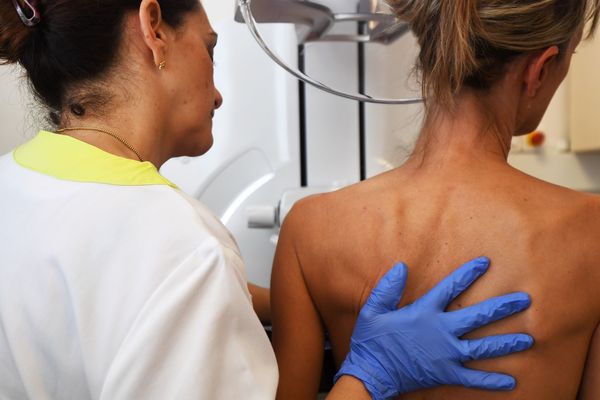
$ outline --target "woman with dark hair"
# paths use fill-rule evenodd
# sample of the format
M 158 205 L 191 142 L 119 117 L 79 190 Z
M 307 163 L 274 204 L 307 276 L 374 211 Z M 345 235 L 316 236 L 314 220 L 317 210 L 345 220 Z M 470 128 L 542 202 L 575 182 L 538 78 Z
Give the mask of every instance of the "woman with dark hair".
M 21 64 L 36 96 L 48 108 L 54 132 L 42 131 L 34 139 L 0 159 L 0 377 L 0 397 L 12 399 L 273 399 L 279 378 L 273 352 L 253 307 L 245 273 L 237 245 L 231 235 L 207 209 L 162 177 L 157 170 L 169 157 L 202 155 L 212 147 L 212 116 L 223 100 L 214 86 L 212 55 L 217 39 L 198 0 L 0 0 L 0 61 Z M 526 308 L 530 304 L 527 295 L 515 294 L 486 302 L 463 313 L 444 313 L 445 305 L 487 270 L 487 260 L 479 260 L 463 267 L 440 284 L 428 297 L 434 301 L 405 310 L 393 311 L 407 277 L 405 268 L 399 265 L 381 282 L 356 329 L 356 340 L 363 344 L 360 354 L 371 356 L 339 381 L 331 398 L 358 399 L 370 397 L 365 387 L 398 391 L 431 385 L 419 382 L 418 367 L 425 364 L 440 381 L 461 380 L 461 359 L 497 356 L 530 347 L 532 338 L 515 334 L 467 349 L 454 332 L 459 328 L 467 331 Z M 491 389 L 506 389 L 515 385 L 511 378 L 484 373 L 469 384 Z M 414 340 L 429 342 L 430 354 L 413 354 Z M 427 312 L 428 317 L 416 325 L 409 317 L 415 313 Z M 377 359 L 390 348 L 399 355 L 396 360 Z M 264 297 L 256 296 L 256 309 L 269 311 Z M 404 338 L 402 332 L 418 332 L 419 339 Z M 414 365 L 403 366 L 402 356 L 410 358 Z
M 388 0 L 397 18 L 410 24 L 420 46 L 418 68 L 426 102 L 424 123 L 414 152 L 403 166 L 342 190 L 310 198 L 297 204 L 286 219 L 280 237 L 272 277 L 273 341 L 280 371 L 280 399 L 313 399 L 318 387 L 325 331 L 329 336 L 336 361 L 341 366 L 345 359 L 356 361 L 356 343 L 351 337 L 353 326 L 370 290 L 384 272 L 380 267 L 401 256 L 411 265 L 411 284 L 401 305 L 419 297 L 466 255 L 488 254 L 494 261 L 494 269 L 477 286 L 449 306 L 454 311 L 512 287 L 532 293 L 534 305 L 525 313 L 465 336 L 465 340 L 513 331 L 533 332 L 537 342 L 530 351 L 495 360 L 467 363 L 470 368 L 504 371 L 519 379 L 517 390 L 504 394 L 447 386 L 406 395 L 402 399 L 457 400 L 513 399 L 546 400 L 600 399 L 600 265 L 600 198 L 548 184 L 519 172 L 507 163 L 512 137 L 535 130 L 568 70 L 572 55 L 582 38 L 594 33 L 600 13 L 599 0 Z

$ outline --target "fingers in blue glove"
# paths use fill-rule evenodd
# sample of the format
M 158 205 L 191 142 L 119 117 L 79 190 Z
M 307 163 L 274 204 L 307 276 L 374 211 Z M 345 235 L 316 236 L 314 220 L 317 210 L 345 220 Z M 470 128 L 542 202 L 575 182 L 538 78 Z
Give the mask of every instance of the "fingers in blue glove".
M 454 272 L 422 298 L 412 304 L 397 310 L 407 279 L 407 267 L 400 263 L 382 278 L 359 315 L 351 341 L 351 350 L 336 377 L 348 374 L 361 379 L 373 397 L 382 399 L 422 388 L 443 385 L 458 385 L 489 390 L 512 390 L 516 384 L 515 379 L 507 375 L 466 369 L 461 362 L 504 355 L 530 347 L 534 340 L 526 335 L 512 335 L 485 338 L 469 341 L 458 340 L 458 336 L 529 307 L 530 299 L 526 294 L 520 293 L 499 297 L 459 311 L 444 312 L 448 304 L 452 301 L 489 269 L 489 258 L 479 258 L 466 264 Z M 425 370 L 430 372 L 424 375 L 420 372 Z
M 460 267 L 447 277 L 422 298 L 422 301 L 432 304 L 439 309 L 445 309 L 449 303 L 461 294 L 489 269 L 490 261 L 487 257 L 480 257 L 469 262 Z
M 399 263 L 387 272 L 372 291 L 370 296 L 367 301 L 366 308 L 378 314 L 396 310 L 402 296 L 406 284 L 408 273 L 408 267 L 403 263 Z
M 531 304 L 531 300 L 528 294 L 519 292 L 489 299 L 477 304 L 457 311 L 447 312 L 445 318 L 452 321 L 451 325 L 453 334 L 459 337 L 469 332 L 527 309 Z
M 487 390 L 508 391 L 513 390 L 516 386 L 516 382 L 514 378 L 508 375 L 480 371 L 462 368 L 459 375 L 461 380 L 455 384 L 460 385 L 470 388 L 474 388 Z
M 506 334 L 486 337 L 481 339 L 467 340 L 463 340 L 463 357 L 462 362 L 499 357 L 526 350 L 532 347 L 534 343 L 534 339 L 530 336 L 526 334 Z

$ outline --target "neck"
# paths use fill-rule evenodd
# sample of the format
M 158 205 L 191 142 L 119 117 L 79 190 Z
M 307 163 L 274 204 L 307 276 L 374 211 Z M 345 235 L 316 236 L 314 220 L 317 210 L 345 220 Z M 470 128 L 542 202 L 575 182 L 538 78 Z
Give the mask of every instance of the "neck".
M 431 167 L 438 168 L 444 168 L 463 165 L 481 161 L 488 162 L 506 163 L 512 139 L 517 123 L 517 116 L 516 107 L 503 99 L 487 102 L 483 100 L 473 92 L 466 92 L 457 97 L 454 109 L 450 111 L 435 106 L 429 110 L 413 155 L 408 160 L 407 165 L 421 169 Z M 498 96 L 491 94 L 485 98 L 498 99 Z
M 156 117 L 163 114 L 142 99 L 125 107 L 114 106 L 110 108 L 117 111 L 100 116 L 87 115 L 82 117 L 76 117 L 72 116 L 63 120 L 59 128 L 92 128 L 111 132 L 117 135 L 137 151 L 142 159 L 151 163 L 159 169 L 168 159 L 169 150 L 162 145 L 164 132 L 168 129 L 162 126 L 161 120 Z M 138 161 L 138 156 L 122 142 L 108 134 L 93 130 L 79 129 L 72 131 L 66 131 L 62 134 L 67 134 L 117 156 L 128 158 Z

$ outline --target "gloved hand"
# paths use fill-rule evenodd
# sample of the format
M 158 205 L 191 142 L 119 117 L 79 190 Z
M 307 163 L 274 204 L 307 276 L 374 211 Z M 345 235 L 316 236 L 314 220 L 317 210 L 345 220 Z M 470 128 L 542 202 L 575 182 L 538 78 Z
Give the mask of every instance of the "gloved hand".
M 361 380 L 374 400 L 385 399 L 422 388 L 427 388 L 442 385 L 455 385 L 492 390 L 513 390 L 516 384 L 514 378 L 506 375 L 473 370 L 462 367 L 463 362 L 501 356 L 530 348 L 533 344 L 533 337 L 523 334 L 493 336 L 475 340 L 461 340 L 460 337 L 473 330 L 528 308 L 531 302 L 526 293 L 516 293 L 494 298 L 464 309 L 445 313 L 448 304 L 464 291 L 489 269 L 489 258 L 479 258 L 464 265 L 449 276 L 427 294 L 410 305 L 397 309 L 407 278 L 407 267 L 400 263 L 383 277 L 360 312 L 351 341 L 351 350 L 336 377 L 336 381 L 343 375 L 351 375 Z

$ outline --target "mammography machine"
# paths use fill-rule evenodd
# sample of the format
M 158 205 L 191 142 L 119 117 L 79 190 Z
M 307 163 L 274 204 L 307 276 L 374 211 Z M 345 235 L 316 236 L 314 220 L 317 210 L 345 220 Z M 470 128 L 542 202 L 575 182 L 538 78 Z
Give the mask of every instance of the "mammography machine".
M 183 158 L 170 161 L 160 172 L 211 208 L 237 239 L 246 263 L 250 282 L 269 287 L 271 267 L 280 224 L 293 203 L 306 195 L 330 190 L 354 183 L 400 165 L 409 153 L 418 133 L 423 113 L 423 106 L 413 99 L 420 97 L 420 88 L 413 70 L 418 47 L 406 24 L 398 23 L 381 0 L 241 0 L 226 2 L 211 0 L 203 2 L 219 38 L 215 59 L 215 77 L 217 86 L 224 96 L 224 105 L 216 114 L 214 124 L 215 145 L 207 155 L 199 158 Z M 575 155 L 569 151 L 568 128 L 568 91 L 565 86 L 559 93 L 542 125 L 546 135 L 545 146 L 529 146 L 524 139 L 517 139 L 510 161 L 516 166 L 543 179 L 580 190 L 600 192 L 600 158 L 596 155 Z M 220 7 L 218 18 L 210 11 Z M 384 104 L 390 99 L 402 104 Z M 298 75 L 310 83 L 299 82 Z M 372 101 L 362 103 L 352 98 Z
M 224 96 L 224 105 L 216 114 L 214 126 L 215 145 L 211 152 L 198 159 L 176 159 L 167 164 L 161 171 L 182 188 L 199 199 L 215 212 L 236 237 L 246 262 L 250 281 L 263 286 L 269 286 L 271 266 L 280 223 L 293 203 L 306 195 L 330 190 L 354 183 L 398 165 L 407 154 L 418 130 L 421 116 L 421 104 L 413 99 L 420 97 L 419 87 L 411 75 L 417 49 L 407 27 L 397 23 L 381 2 L 357 0 L 302 1 L 292 0 L 253 0 L 251 6 L 259 31 L 269 49 L 294 69 L 305 72 L 313 79 L 339 91 L 359 96 L 363 94 L 384 99 L 406 98 L 410 104 L 392 105 L 362 103 L 331 94 L 301 82 L 274 62 L 258 45 L 244 21 L 242 9 L 231 4 L 231 16 L 213 24 L 220 37 L 216 55 L 216 84 Z

